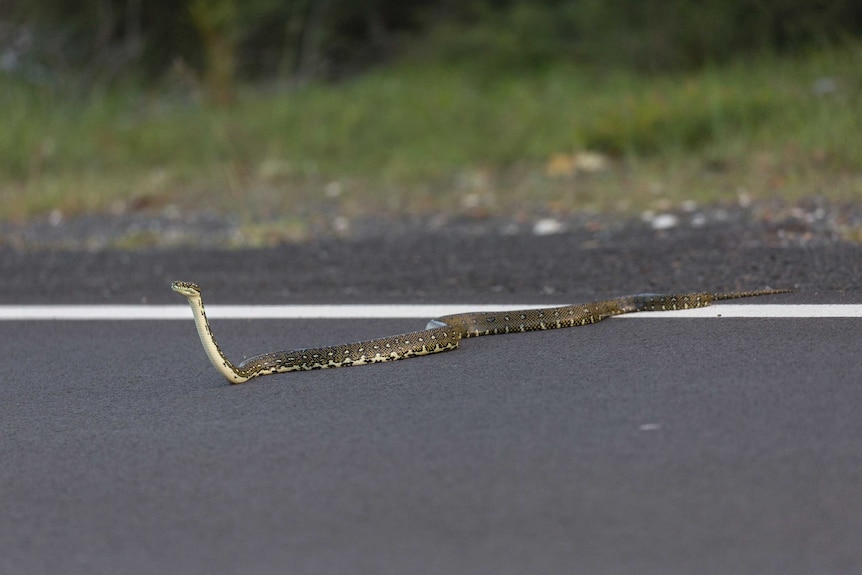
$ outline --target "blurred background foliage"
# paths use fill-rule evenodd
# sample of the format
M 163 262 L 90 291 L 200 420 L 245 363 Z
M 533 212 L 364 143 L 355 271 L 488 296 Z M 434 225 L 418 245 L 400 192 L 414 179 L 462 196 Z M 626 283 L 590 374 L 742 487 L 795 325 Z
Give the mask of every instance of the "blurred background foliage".
M 842 40 L 862 33 L 862 4 L 855 0 L 330 0 L 40 0 L 5 0 L 0 8 L 0 65 L 5 73 L 23 76 L 35 82 L 66 81 L 83 90 L 119 82 L 159 83 L 172 68 L 190 69 L 201 75 L 217 101 L 230 102 L 237 82 L 306 82 L 313 79 L 335 80 L 349 77 L 401 57 L 470 66 L 485 74 L 538 68 L 563 61 L 587 66 L 620 67 L 641 72 L 683 71 L 753 53 L 783 54 Z
M 0 219 L 23 220 L 33 215 L 195 208 L 205 205 L 254 220 L 285 215 L 304 221 L 327 213 L 340 222 L 352 216 L 455 211 L 476 215 L 528 212 L 633 211 L 699 203 L 733 203 L 737 198 L 770 197 L 791 201 L 813 195 L 857 203 L 862 195 L 862 151 L 854 143 L 862 129 L 862 3 L 854 0 L 320 0 L 4 0 L 0 5 Z

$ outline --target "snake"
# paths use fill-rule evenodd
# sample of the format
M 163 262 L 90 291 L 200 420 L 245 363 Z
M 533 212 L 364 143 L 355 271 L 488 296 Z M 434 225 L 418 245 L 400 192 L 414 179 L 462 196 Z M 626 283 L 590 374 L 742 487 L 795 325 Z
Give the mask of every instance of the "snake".
M 177 281 L 170 286 L 173 290 L 187 299 L 192 311 L 198 335 L 208 358 L 217 371 L 232 384 L 239 384 L 259 376 L 295 371 L 364 365 L 416 357 L 456 349 L 461 339 L 489 335 L 517 333 L 581 326 L 596 323 L 610 317 L 631 312 L 682 310 L 710 306 L 714 301 L 787 293 L 794 290 L 768 288 L 759 290 L 715 293 L 706 292 L 671 294 L 644 293 L 588 303 L 553 307 L 493 312 L 472 312 L 442 316 L 429 321 L 425 329 L 398 335 L 327 347 L 300 349 L 267 353 L 251 357 L 238 364 L 233 363 L 225 356 L 215 339 L 204 308 L 200 287 L 196 283 Z

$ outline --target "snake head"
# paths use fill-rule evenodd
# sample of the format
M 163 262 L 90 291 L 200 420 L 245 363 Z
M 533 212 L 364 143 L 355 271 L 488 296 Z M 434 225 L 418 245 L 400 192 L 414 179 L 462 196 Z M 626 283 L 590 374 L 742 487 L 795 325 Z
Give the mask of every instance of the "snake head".
M 201 290 L 197 284 L 189 282 L 176 281 L 171 284 L 172 290 L 186 297 L 195 297 L 201 295 Z

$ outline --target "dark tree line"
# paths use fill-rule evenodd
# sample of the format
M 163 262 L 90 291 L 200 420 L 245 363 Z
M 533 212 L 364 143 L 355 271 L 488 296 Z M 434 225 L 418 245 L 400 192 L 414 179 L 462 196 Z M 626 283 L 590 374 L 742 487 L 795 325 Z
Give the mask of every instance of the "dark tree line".
M 251 0 L 40 0 L 5 0 L 0 6 L 0 70 L 27 75 L 75 75 L 85 83 L 102 84 L 130 77 L 143 81 L 155 81 L 177 62 L 200 72 L 218 89 L 228 89 L 236 77 L 246 80 L 329 78 L 352 74 L 423 47 L 420 52 L 433 58 L 513 69 L 564 59 L 652 71 L 692 67 L 754 51 L 785 52 L 813 44 L 839 41 L 862 33 L 862 4 L 856 0 Z

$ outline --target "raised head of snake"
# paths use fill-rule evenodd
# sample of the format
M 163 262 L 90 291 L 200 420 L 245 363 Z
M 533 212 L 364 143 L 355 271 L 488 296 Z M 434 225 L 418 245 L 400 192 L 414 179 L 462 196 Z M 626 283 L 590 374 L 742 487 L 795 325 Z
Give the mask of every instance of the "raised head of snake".
M 172 290 L 185 297 L 188 301 L 191 307 L 197 330 L 199 336 L 205 351 L 213 366 L 229 381 L 233 383 L 241 383 L 246 381 L 250 378 L 248 374 L 241 372 L 233 363 L 228 360 L 219 347 L 213 335 L 206 316 L 199 286 L 190 282 L 174 281 L 171 286 Z
M 284 372 L 370 364 L 430 354 L 457 348 L 461 338 L 554 329 L 592 324 L 615 315 L 643 311 L 662 311 L 705 307 L 718 300 L 784 293 L 792 290 L 776 289 L 724 293 L 642 294 L 589 303 L 556 307 L 495 312 L 480 312 L 450 315 L 432 319 L 425 330 L 359 342 L 326 347 L 273 352 L 252 357 L 237 365 L 229 361 L 218 346 L 206 317 L 200 289 L 196 284 L 187 282 L 173 282 L 172 289 L 187 299 L 192 309 L 198 334 L 211 364 L 231 383 L 241 383 L 257 376 Z

